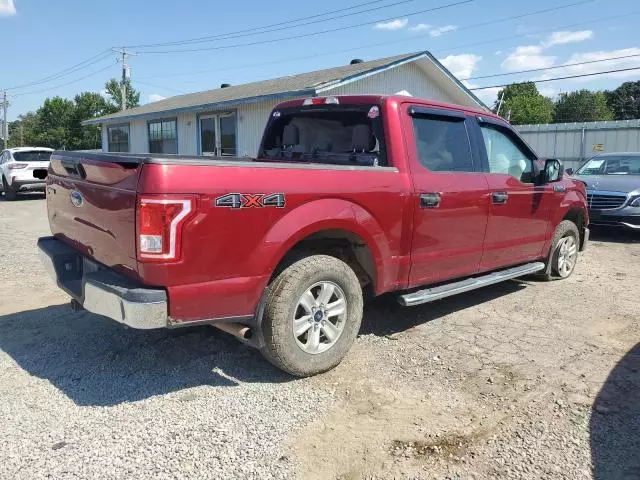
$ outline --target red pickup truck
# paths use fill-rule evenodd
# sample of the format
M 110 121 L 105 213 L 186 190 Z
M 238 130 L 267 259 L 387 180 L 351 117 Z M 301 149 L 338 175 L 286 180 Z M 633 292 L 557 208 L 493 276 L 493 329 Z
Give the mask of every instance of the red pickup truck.
M 547 279 L 567 277 L 573 272 L 579 251 L 585 248 L 589 235 L 585 184 L 564 176 L 559 160 L 541 161 L 505 120 L 487 112 L 408 97 L 386 96 L 344 96 L 288 101 L 277 106 L 271 114 L 257 159 L 244 159 L 124 154 L 57 152 L 52 155 L 47 184 L 48 215 L 53 236 L 38 239 L 44 264 L 59 286 L 73 297 L 72 304 L 138 329 L 211 324 L 260 349 L 267 359 L 292 375 L 307 376 L 336 367 L 352 345 L 360 328 L 365 294 L 397 292 L 401 305 L 413 306 L 523 275 L 536 274 Z

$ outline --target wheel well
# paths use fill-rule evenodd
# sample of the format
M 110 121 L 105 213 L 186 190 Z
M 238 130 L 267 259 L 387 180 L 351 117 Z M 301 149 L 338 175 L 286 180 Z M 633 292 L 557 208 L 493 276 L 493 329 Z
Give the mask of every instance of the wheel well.
M 584 227 L 585 217 L 584 213 L 581 209 L 575 208 L 571 208 L 566 214 L 562 220 L 568 220 L 573 222 L 577 226 L 580 236 L 580 244 L 582 245 L 584 238 Z
M 344 230 L 337 229 L 333 230 L 324 230 L 313 234 L 300 241 L 291 248 L 280 261 L 273 273 L 271 279 L 275 278 L 279 273 L 298 260 L 309 255 L 321 254 L 333 256 L 347 263 L 354 271 L 363 287 L 375 285 L 376 277 L 376 270 L 373 256 L 367 244 L 357 234 Z

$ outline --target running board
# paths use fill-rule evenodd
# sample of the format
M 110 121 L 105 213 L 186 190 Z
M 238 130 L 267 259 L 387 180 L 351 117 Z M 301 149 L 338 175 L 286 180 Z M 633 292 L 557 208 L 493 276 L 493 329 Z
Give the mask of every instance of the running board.
M 538 272 L 545 269 L 545 264 L 541 262 L 534 262 L 500 271 L 493 272 L 480 277 L 469 278 L 464 280 L 435 287 L 421 290 L 412 293 L 401 295 L 398 299 L 399 303 L 404 306 L 412 306 L 430 302 L 490 285 L 511 279 Z

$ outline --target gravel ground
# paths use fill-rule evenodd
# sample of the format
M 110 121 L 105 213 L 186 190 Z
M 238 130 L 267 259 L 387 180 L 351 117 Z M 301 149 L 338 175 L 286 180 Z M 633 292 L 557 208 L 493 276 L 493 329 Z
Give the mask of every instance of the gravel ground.
M 0 197 L 0 437 L 0 479 L 77 478 L 301 478 L 305 479 L 476 478 L 640 479 L 640 241 L 640 237 L 599 231 L 572 278 L 561 282 L 514 281 L 426 306 L 403 310 L 391 295 L 375 299 L 367 306 L 361 336 L 346 360 L 335 370 L 312 379 L 294 380 L 270 366 L 254 351 L 212 328 L 143 332 L 126 329 L 106 319 L 68 309 L 68 300 L 44 274 L 36 254 L 35 239 L 48 233 L 45 202 L 37 196 L 10 204 Z

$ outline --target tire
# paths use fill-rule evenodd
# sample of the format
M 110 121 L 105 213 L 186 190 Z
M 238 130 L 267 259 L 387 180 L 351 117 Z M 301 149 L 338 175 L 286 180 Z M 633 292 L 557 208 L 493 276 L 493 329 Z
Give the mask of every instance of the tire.
M 564 220 L 557 227 L 552 240 L 550 253 L 545 270 L 540 274 L 540 278 L 547 281 L 565 279 L 571 276 L 577 263 L 580 241 L 580 236 L 578 228 L 572 221 Z M 562 262 L 567 260 L 567 253 L 573 252 L 571 256 L 571 266 L 567 271 L 566 264 Z M 570 250 L 562 250 L 565 246 Z
M 12 201 L 16 200 L 17 196 L 17 194 L 14 189 L 11 188 L 7 183 L 6 179 L 3 176 L 2 180 L 3 186 L 3 190 L 5 195 L 5 199 L 8 201 Z
M 312 255 L 297 261 L 281 272 L 270 284 L 262 326 L 264 345 L 261 351 L 265 358 L 280 369 L 295 376 L 304 377 L 315 375 L 331 369 L 338 365 L 349 350 L 357 337 L 361 323 L 363 311 L 363 295 L 359 280 L 353 270 L 344 262 L 334 257 L 323 255 Z M 307 329 L 297 337 L 294 328 L 300 332 Z

